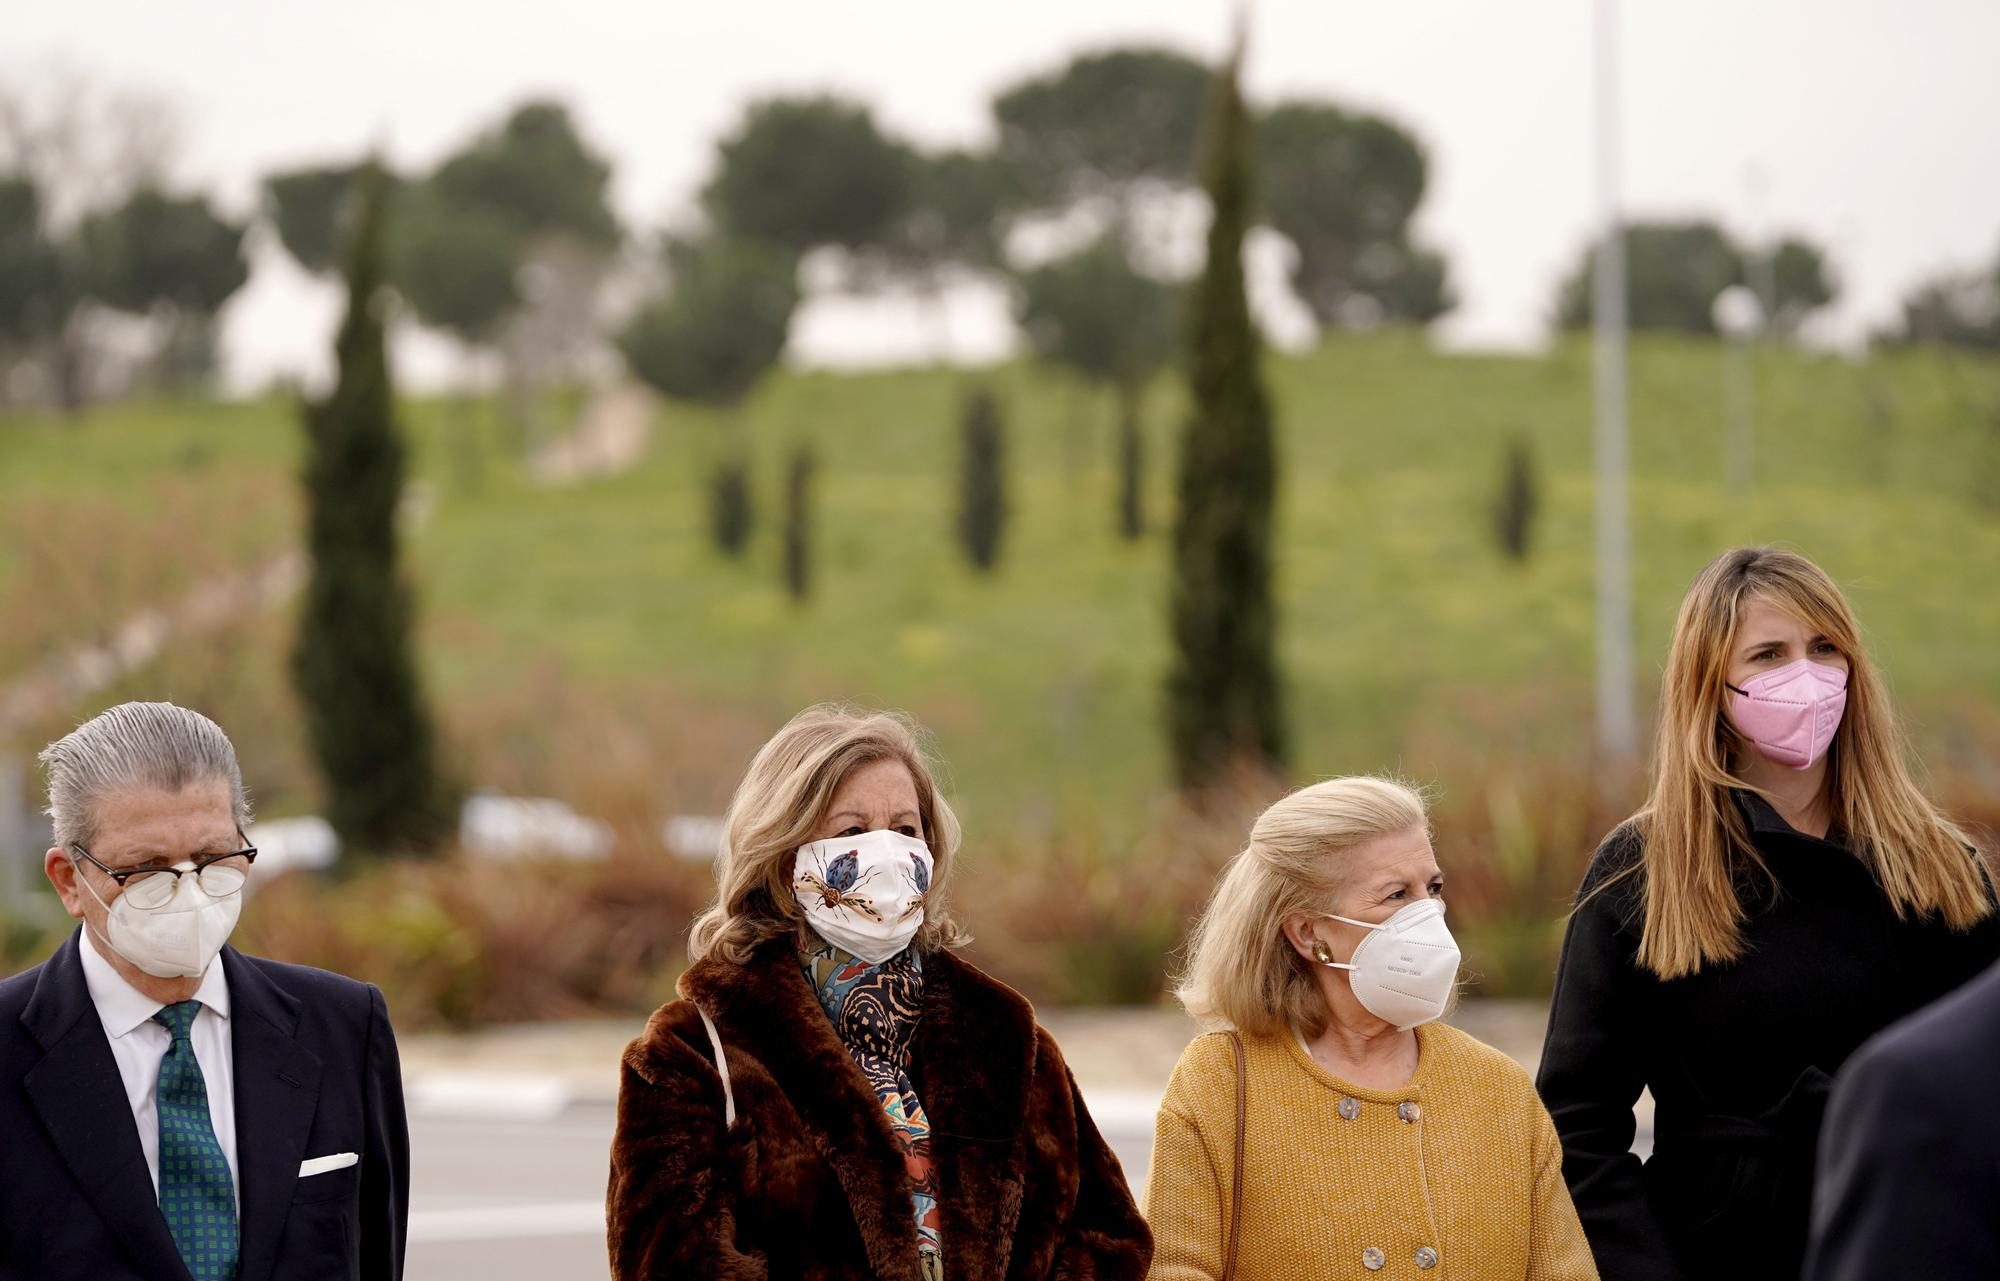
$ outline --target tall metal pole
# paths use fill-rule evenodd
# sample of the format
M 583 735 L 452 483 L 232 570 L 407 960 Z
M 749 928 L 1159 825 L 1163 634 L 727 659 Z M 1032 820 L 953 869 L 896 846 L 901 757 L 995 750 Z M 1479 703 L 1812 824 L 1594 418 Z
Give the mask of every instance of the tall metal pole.
M 1747 493 L 1754 483 L 1754 448 L 1756 432 L 1755 382 L 1777 317 L 1775 259 L 1779 241 L 1767 213 L 1765 170 L 1754 161 L 1746 170 L 1751 219 L 1758 245 L 1749 258 L 1749 283 L 1758 304 L 1754 326 L 1741 347 L 1741 409 L 1732 456 L 1730 489 L 1738 494 Z
M 1596 0 L 1597 163 L 1600 228 L 1595 262 L 1593 303 L 1595 419 L 1594 430 L 1597 666 L 1596 670 L 1597 740 L 1603 753 L 1626 763 L 1638 755 L 1638 728 L 1633 686 L 1626 362 L 1626 290 L 1623 234 L 1619 210 L 1619 120 L 1616 0 Z

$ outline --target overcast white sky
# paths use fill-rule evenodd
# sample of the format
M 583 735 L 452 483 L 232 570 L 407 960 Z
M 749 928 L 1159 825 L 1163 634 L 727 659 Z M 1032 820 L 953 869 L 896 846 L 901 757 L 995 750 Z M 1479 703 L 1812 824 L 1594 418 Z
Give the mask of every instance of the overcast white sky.
M 876 0 L 837 5 L 801 0 L 559 0 L 345 0 L 339 5 L 240 0 L 66 0 L 58 5 L 11 0 L 0 37 L 0 78 L 15 84 L 58 62 L 109 87 L 155 91 L 177 104 L 186 125 L 179 175 L 247 211 L 263 171 L 383 144 L 398 165 L 424 166 L 528 93 L 559 95 L 616 165 L 614 201 L 630 225 L 652 227 L 686 204 L 705 172 L 712 142 L 753 94 L 833 89 L 870 100 L 890 127 L 929 144 L 983 139 L 992 92 L 1083 47 L 1158 39 L 1210 56 L 1224 47 L 1235 6 L 1227 0 L 1016 0 L 982 5 Z M 1741 231 L 1801 230 L 1831 249 L 1847 287 L 1828 333 L 1849 338 L 1882 321 L 1912 279 L 1945 266 L 1991 262 L 2000 245 L 1999 6 L 1990 0 L 1623 0 L 1625 207 L 1638 214 L 1717 214 Z M 1384 110 L 1411 126 L 1430 147 L 1434 182 L 1419 227 L 1449 254 L 1462 304 L 1439 335 L 1456 346 L 1527 345 L 1541 336 L 1553 283 L 1588 234 L 1594 206 L 1590 0 L 1253 0 L 1247 83 L 1256 98 L 1312 94 Z M 226 320 L 231 380 L 243 386 L 280 370 L 318 370 L 336 299 L 268 251 Z M 833 306 L 800 317 L 794 354 L 809 360 L 887 359 L 907 350 L 916 326 L 896 308 Z M 968 351 L 1000 341 L 1001 313 L 993 299 L 968 298 L 956 323 Z M 410 361 L 436 369 L 440 353 L 418 347 Z

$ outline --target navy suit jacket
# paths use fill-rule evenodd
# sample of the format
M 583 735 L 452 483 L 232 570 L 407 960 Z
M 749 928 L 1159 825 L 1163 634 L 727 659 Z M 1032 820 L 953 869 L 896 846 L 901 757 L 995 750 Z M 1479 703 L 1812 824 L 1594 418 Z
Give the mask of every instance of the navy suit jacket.
M 1905 1278 L 2000 1278 L 2000 1099 L 1995 1092 L 1996 1064 L 2000 1064 L 2000 964 L 1952 993 L 1885 1030 L 1859 1050 L 1840 1073 L 1822 1133 L 1810 1248 L 1805 1274 L 1809 1281 L 1901 1281 Z
M 241 1223 L 239 1281 L 389 1281 L 401 1276 L 408 1201 L 408 1142 L 398 1056 L 382 996 L 375 987 L 323 971 L 254 958 L 225 947 L 220 955 L 230 992 Z M 0 982 L 0 1281 L 189 1281 L 158 1204 L 119 1072 L 86 985 L 75 932 L 46 963 Z M 359 1155 L 356 1166 L 300 1179 L 301 1161 L 347 1151 Z

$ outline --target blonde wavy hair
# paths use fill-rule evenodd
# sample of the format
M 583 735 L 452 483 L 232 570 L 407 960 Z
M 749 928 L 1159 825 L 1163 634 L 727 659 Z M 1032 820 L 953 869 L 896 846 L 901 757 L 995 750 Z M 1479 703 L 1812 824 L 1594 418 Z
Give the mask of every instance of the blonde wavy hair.
M 957 946 L 967 940 L 951 918 L 947 895 L 960 843 L 959 823 L 940 792 L 921 729 L 907 715 L 822 703 L 801 711 L 759 750 L 726 811 L 717 863 L 718 890 L 715 902 L 694 920 L 688 950 L 692 962 L 714 957 L 741 966 L 767 941 L 787 935 L 806 943 L 812 934 L 791 887 L 795 853 L 825 818 L 839 785 L 857 767 L 889 758 L 903 762 L 915 783 L 922 834 L 933 857 L 933 869 L 916 946 L 926 951 Z
M 1666 664 L 1652 788 L 1647 803 L 1632 819 L 1643 842 L 1644 914 L 1638 961 L 1663 979 L 1674 979 L 1742 956 L 1745 914 L 1738 874 L 1749 868 L 1777 887 L 1729 793 L 1751 787 L 1732 768 L 1738 740 L 1726 714 L 1727 673 L 1745 601 L 1760 598 L 1823 635 L 1849 663 L 1846 710 L 1828 752 L 1827 794 L 1835 825 L 1871 870 L 1900 918 L 1932 913 L 1956 929 L 1965 930 L 1994 911 L 1983 862 L 1965 835 L 1923 794 L 1913 777 L 1886 688 L 1866 654 L 1855 617 L 1841 591 L 1820 568 L 1796 552 L 1752 546 L 1728 551 L 1701 570 L 1681 604 Z
M 1281 924 L 1290 916 L 1333 911 L 1346 881 L 1348 851 L 1376 837 L 1429 827 L 1425 803 L 1419 791 L 1396 780 L 1371 776 L 1333 778 L 1296 790 L 1267 808 L 1254 822 L 1247 845 L 1227 865 L 1188 941 L 1186 965 L 1174 992 L 1194 1020 L 1209 1028 L 1234 1028 L 1248 1035 L 1278 1035 L 1294 1028 L 1309 1038 L 1325 1030 L 1325 1004 L 1309 966 L 1284 935 Z

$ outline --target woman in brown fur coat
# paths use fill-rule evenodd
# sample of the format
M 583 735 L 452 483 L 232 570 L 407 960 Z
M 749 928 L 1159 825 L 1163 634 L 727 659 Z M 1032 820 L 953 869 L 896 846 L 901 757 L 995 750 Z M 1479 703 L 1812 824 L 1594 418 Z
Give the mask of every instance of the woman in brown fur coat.
M 960 832 L 907 721 L 819 706 L 800 714 L 761 749 L 728 809 L 720 855 L 718 901 L 695 922 L 679 999 L 661 1008 L 625 1053 L 607 1204 L 609 1249 L 616 1281 L 698 1278 L 726 1281 L 1077 1281 L 1144 1277 L 1152 1244 L 1113 1154 L 1097 1132 L 1056 1046 L 1021 996 L 954 955 L 959 936 L 945 898 Z

